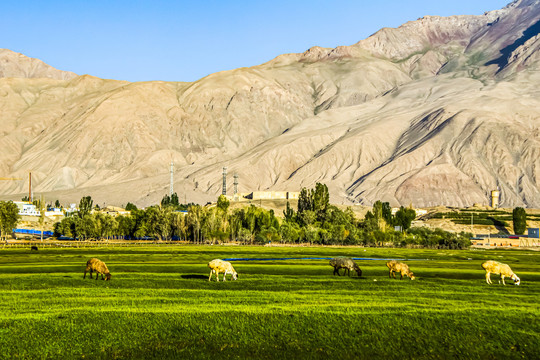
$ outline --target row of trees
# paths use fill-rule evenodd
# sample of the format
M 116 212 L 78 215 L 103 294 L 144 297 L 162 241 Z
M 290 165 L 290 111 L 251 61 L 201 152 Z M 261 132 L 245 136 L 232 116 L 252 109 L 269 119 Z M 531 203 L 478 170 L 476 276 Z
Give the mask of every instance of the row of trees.
M 454 234 L 440 230 L 410 229 L 411 222 L 415 216 L 414 210 L 402 207 L 394 216 L 388 203 L 376 202 L 372 210 L 368 213 L 363 221 L 358 220 L 350 208 L 343 210 L 329 203 L 328 188 L 323 184 L 316 184 L 315 189 L 302 189 L 296 212 L 288 203 L 281 220 L 276 217 L 273 210 L 267 210 L 253 205 L 242 208 L 230 209 L 230 202 L 224 195 L 218 198 L 217 204 L 209 206 L 189 205 L 187 212 L 177 211 L 180 207 L 175 198 L 167 197 L 158 205 L 142 210 L 132 205 L 128 207 L 132 215 L 113 217 L 99 212 L 91 213 L 92 203 L 89 197 L 82 198 L 79 205 L 80 211 L 74 216 L 65 219 L 55 225 L 55 234 L 80 239 L 107 239 L 119 237 L 131 239 L 152 238 L 160 240 L 178 239 L 198 243 L 210 243 L 234 241 L 246 244 L 259 244 L 271 242 L 355 245 L 381 246 L 386 245 L 461 248 L 469 246 L 467 234 Z M 393 226 L 400 226 L 403 231 L 395 231 Z
M 296 212 L 288 202 L 282 219 L 278 219 L 273 211 L 253 206 L 230 210 L 229 202 L 225 196 L 220 196 L 215 206 L 202 206 L 194 204 L 179 204 L 177 193 L 163 198 L 160 205 L 153 206 L 143 210 L 130 203 L 126 207 L 132 215 L 113 217 L 107 214 L 91 211 L 96 209 L 90 196 L 83 197 L 80 201 L 78 212 L 55 225 L 55 235 L 79 239 L 100 239 L 123 238 L 132 239 L 151 238 L 161 240 L 182 240 L 200 243 L 233 241 L 250 244 L 273 242 L 297 243 L 357 245 L 380 246 L 384 245 L 437 247 L 442 248 L 460 248 L 469 247 L 471 234 L 465 233 L 456 234 L 440 230 L 431 230 L 423 228 L 410 228 L 416 214 L 414 209 L 401 207 L 394 215 L 388 202 L 377 201 L 362 221 L 358 221 L 350 208 L 343 210 L 329 203 L 329 193 L 326 185 L 317 183 L 314 189 L 301 189 Z M 17 206 L 11 202 L 0 202 L 0 226 L 3 238 L 7 236 L 18 222 Z M 515 234 L 523 233 L 526 228 L 526 214 L 524 208 L 515 208 L 513 214 Z M 37 205 L 43 213 L 44 208 L 43 203 L 38 201 Z

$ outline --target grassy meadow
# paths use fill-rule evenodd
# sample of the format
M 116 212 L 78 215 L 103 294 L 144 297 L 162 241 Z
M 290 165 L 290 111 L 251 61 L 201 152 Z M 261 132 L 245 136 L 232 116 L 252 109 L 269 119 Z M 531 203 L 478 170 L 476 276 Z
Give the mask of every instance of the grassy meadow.
M 286 248 L 223 246 L 146 246 L 142 247 L 79 248 L 41 248 L 37 253 L 26 249 L 0 249 L 0 359 L 210 359 L 219 358 L 296 359 L 435 359 L 506 359 L 537 358 L 540 351 L 540 263 L 538 252 L 519 250 L 472 250 L 468 251 L 322 247 Z M 408 263 L 418 279 L 389 280 L 385 260 L 357 260 L 364 273 L 361 278 L 333 276 L 327 260 L 301 260 L 233 261 L 239 276 L 238 281 L 208 282 L 209 270 L 205 264 L 216 258 L 330 257 L 335 256 L 410 259 Z M 486 285 L 480 264 L 488 258 L 508 263 L 521 279 L 521 286 L 497 285 L 498 276 L 492 276 L 493 285 Z M 107 264 L 113 276 L 110 282 L 82 279 L 86 261 L 96 256 Z

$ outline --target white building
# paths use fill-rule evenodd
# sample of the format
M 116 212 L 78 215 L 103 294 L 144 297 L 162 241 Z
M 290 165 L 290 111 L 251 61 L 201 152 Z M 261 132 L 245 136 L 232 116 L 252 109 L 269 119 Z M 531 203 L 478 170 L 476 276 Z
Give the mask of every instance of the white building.
M 32 216 L 39 216 L 41 215 L 39 210 L 37 209 L 35 205 L 28 202 L 17 201 L 13 203 L 15 203 L 19 209 L 19 215 Z

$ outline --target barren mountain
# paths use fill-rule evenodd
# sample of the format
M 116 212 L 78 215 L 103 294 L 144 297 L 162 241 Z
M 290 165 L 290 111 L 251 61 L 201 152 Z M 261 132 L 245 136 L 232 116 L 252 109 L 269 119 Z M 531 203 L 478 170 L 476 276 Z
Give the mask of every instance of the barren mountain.
M 45 78 L 65 80 L 71 79 L 77 76 L 76 73 L 58 70 L 46 64 L 42 61 L 38 59 L 30 58 L 22 54 L 6 49 L 0 49 L 0 78 Z
M 186 201 L 213 201 L 221 191 L 221 168 L 227 165 L 230 176 L 228 193 L 232 193 L 232 173 L 239 174 L 239 191 L 275 190 L 296 191 L 322 181 L 329 186 L 333 202 L 370 204 L 379 199 L 398 205 L 430 206 L 435 205 L 467 206 L 477 203 L 487 203 L 490 190 L 500 188 L 502 205 L 540 207 L 540 0 L 516 0 L 504 8 L 477 16 L 425 17 L 392 30 L 386 28 L 353 45 L 331 49 L 314 47 L 301 54 L 287 54 L 261 65 L 213 74 L 193 83 L 153 82 L 131 83 L 84 76 L 47 78 L 54 70 L 39 73 L 23 59 L 18 65 L 11 60 L 8 69 L 25 69 L 20 71 L 6 70 L 0 51 L 0 56 L 0 116 L 0 139 L 5 146 L 0 155 L 0 176 L 25 178 L 32 171 L 35 194 L 44 193 L 46 198 L 75 202 L 85 195 L 92 195 L 98 203 L 125 204 L 128 200 L 143 206 L 157 202 L 169 191 L 169 162 L 175 163 L 175 189 Z M 26 181 L 1 181 L 0 193 L 15 199 L 27 191 Z

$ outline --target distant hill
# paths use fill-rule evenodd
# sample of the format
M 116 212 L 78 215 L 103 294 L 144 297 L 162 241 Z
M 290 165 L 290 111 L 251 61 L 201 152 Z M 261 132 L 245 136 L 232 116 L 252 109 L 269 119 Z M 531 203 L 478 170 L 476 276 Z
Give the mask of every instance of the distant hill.
M 30 58 L 22 54 L 6 49 L 0 49 L 0 78 L 44 78 L 64 80 L 68 80 L 77 76 L 76 73 L 58 70 L 46 64 L 42 61 L 38 59 Z

